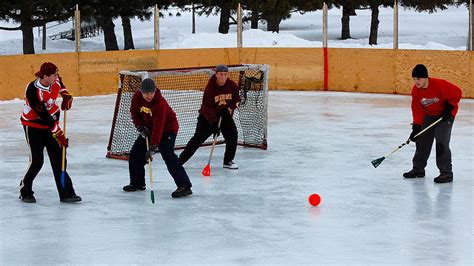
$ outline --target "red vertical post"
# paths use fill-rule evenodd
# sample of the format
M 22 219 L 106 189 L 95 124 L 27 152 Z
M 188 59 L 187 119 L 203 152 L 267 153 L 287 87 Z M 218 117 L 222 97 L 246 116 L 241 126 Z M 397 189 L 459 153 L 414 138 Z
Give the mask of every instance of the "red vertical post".
M 324 70 L 324 91 L 328 91 L 328 82 L 329 84 L 328 75 L 328 8 L 326 3 L 324 1 L 323 6 L 323 23 L 322 21 L 323 27 L 323 50 Z
M 324 58 L 324 91 L 328 91 L 328 81 L 329 83 L 328 76 L 328 48 L 326 47 L 323 48 Z

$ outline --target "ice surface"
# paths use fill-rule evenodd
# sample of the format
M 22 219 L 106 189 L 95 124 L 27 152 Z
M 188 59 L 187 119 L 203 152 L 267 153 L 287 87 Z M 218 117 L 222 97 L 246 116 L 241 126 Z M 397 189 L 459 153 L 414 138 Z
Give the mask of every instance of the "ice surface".
M 194 194 L 188 198 L 172 199 L 170 195 L 175 186 L 161 159 L 153 160 L 156 204 L 151 204 L 149 192 L 123 193 L 122 186 L 128 183 L 128 162 L 105 158 L 115 100 L 115 96 L 76 97 L 68 116 L 67 133 L 70 139 L 69 169 L 77 194 L 83 197 L 82 204 L 60 204 L 48 160 L 35 180 L 33 188 L 38 202 L 34 204 L 22 203 L 18 198 L 18 185 L 28 165 L 28 151 L 19 119 L 22 105 L 20 100 L 0 102 L 1 169 L 0 182 L 0 264 L 159 264 L 330 264 L 433 264 L 446 265 L 473 264 L 473 216 L 474 100 L 463 100 L 452 133 L 454 183 L 434 184 L 432 178 L 438 174 L 433 153 L 428 163 L 426 179 L 404 180 L 400 174 L 410 169 L 414 146 L 410 144 L 388 158 L 377 168 L 373 168 L 370 161 L 393 150 L 407 138 L 410 132 L 410 96 L 323 92 L 298 92 L 270 91 L 269 96 L 269 149 L 265 151 L 251 148 L 238 148 L 235 162 L 239 164 L 240 170 L 222 169 L 223 147 L 217 147 L 212 164 L 212 177 L 201 177 L 201 171 L 207 162 L 210 147 L 201 148 L 185 166 L 193 184 Z M 318 207 L 311 207 L 307 200 L 311 193 L 321 194 L 322 202 Z

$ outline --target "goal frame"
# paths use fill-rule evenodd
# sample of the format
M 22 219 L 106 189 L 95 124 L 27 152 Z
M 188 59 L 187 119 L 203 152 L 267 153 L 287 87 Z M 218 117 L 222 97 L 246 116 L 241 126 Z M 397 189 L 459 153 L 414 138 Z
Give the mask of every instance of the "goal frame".
M 115 129 L 119 117 L 120 105 L 122 100 L 124 77 L 127 76 L 134 76 L 139 78 L 142 80 L 146 78 L 154 78 L 167 75 L 169 76 L 176 75 L 184 76 L 189 75 L 195 75 L 197 72 L 202 73 L 206 73 L 209 78 L 215 74 L 215 66 L 200 66 L 202 67 L 179 68 L 160 69 L 131 71 L 119 71 L 119 77 L 118 90 L 114 108 L 114 112 L 107 150 L 106 158 L 122 159 L 127 160 L 128 158 L 128 152 L 112 152 L 112 148 Z M 228 65 L 229 72 L 240 72 L 239 81 L 234 80 L 238 85 L 240 94 L 242 92 L 244 84 L 242 84 L 242 76 L 245 71 L 252 70 L 257 70 L 262 72 L 261 76 L 262 90 L 262 103 L 264 111 L 261 121 L 263 129 L 262 143 L 258 145 L 250 143 L 240 139 L 240 133 L 237 145 L 247 147 L 258 148 L 266 150 L 268 147 L 267 141 L 268 133 L 268 92 L 269 66 L 265 64 L 244 64 L 240 65 Z M 200 146 L 207 146 L 213 144 L 210 140 L 212 136 Z M 220 136 L 216 144 L 220 144 L 225 143 L 223 137 Z M 176 145 L 174 150 L 184 149 L 185 145 Z M 172 90 L 160 87 L 161 92 L 168 91 L 172 94 Z M 203 92 L 205 87 L 193 89 L 193 90 Z M 178 114 L 179 110 L 172 109 Z M 198 113 L 196 109 L 196 119 L 198 115 Z M 236 116 L 234 113 L 234 121 L 236 120 Z M 236 125 L 241 122 L 240 121 L 236 121 Z M 248 89 L 244 92 L 247 93 Z M 237 130 L 243 130 L 242 128 Z

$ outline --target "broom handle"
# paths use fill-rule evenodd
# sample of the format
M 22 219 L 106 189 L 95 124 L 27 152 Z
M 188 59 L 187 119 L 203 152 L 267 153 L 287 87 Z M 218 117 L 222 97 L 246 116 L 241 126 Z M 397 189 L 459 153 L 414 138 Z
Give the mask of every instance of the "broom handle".
M 65 182 L 65 174 L 66 176 L 65 169 L 66 152 L 66 148 L 63 144 L 62 148 L 62 152 L 61 167 L 61 173 L 60 182 L 62 187 L 64 188 L 66 187 Z M 66 110 L 64 110 L 63 130 L 64 138 L 66 135 L 66 114 L 67 114 Z
M 219 134 L 215 134 L 212 146 L 210 153 L 210 155 L 208 161 L 208 163 L 209 165 L 212 157 L 216 142 L 218 135 Z M 222 122 L 222 117 L 220 117 L 218 123 L 218 127 L 220 130 L 221 120 Z
M 439 119 L 434 122 L 414 136 L 414 138 L 418 137 L 419 136 L 441 121 L 443 120 L 443 117 L 440 117 Z M 391 152 L 388 154 L 384 156 L 387 157 L 394 153 L 400 149 L 404 146 L 408 144 L 409 144 L 410 140 L 409 138 L 405 143 L 401 144 L 401 145 Z
M 442 118 L 444 117 L 440 117 L 440 118 L 424 129 L 417 134 L 416 134 L 414 138 L 415 138 L 422 134 L 429 129 L 444 119 Z
M 150 181 L 150 186 L 152 192 L 153 190 L 153 181 L 152 164 L 151 166 L 152 162 L 151 159 L 148 159 L 148 166 Z M 150 148 L 149 146 L 149 142 L 148 135 L 145 139 L 146 141 L 147 150 L 148 152 Z

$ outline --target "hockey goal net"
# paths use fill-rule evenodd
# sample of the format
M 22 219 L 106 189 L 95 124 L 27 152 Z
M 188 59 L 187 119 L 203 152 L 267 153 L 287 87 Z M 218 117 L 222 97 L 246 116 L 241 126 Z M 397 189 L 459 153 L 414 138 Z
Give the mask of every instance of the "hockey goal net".
M 107 152 L 107 158 L 127 159 L 132 146 L 138 135 L 137 131 L 131 120 L 130 107 L 132 96 L 140 87 L 141 81 L 146 78 L 152 78 L 171 107 L 176 113 L 179 124 L 179 130 L 176 140 L 175 149 L 183 148 L 194 134 L 197 122 L 198 112 L 202 102 L 203 91 L 209 79 L 214 73 L 214 67 L 199 67 L 196 68 L 137 71 L 120 71 L 119 76 L 119 85 Z M 241 101 L 239 106 L 234 113 L 234 120 L 238 130 L 238 145 L 267 149 L 267 118 L 268 96 L 268 65 L 235 65 L 229 67 L 229 78 L 236 82 L 239 86 Z M 213 140 L 211 135 L 202 145 L 211 145 Z M 216 143 L 223 143 L 224 139 L 220 135 Z

